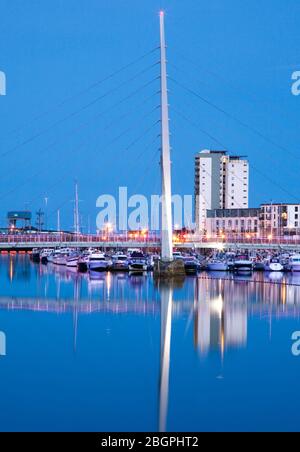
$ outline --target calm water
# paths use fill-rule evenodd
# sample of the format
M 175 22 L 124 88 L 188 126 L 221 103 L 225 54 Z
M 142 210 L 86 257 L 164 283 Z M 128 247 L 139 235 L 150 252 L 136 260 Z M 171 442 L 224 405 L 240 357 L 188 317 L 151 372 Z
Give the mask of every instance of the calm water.
M 231 280 L 233 276 L 214 274 L 208 281 L 205 274 L 179 281 L 173 286 L 155 283 L 151 275 L 143 276 L 100 274 L 91 277 L 61 268 L 32 264 L 25 255 L 0 258 L 0 332 L 0 353 L 7 353 L 0 357 L 0 385 L 1 391 L 0 430 L 136 431 L 285 430 L 300 430 L 298 413 L 299 399 L 300 360 L 291 353 L 291 334 L 300 328 L 300 276 L 273 275 L 271 279 L 259 274 L 253 276 L 256 282 L 247 281 L 243 278 Z

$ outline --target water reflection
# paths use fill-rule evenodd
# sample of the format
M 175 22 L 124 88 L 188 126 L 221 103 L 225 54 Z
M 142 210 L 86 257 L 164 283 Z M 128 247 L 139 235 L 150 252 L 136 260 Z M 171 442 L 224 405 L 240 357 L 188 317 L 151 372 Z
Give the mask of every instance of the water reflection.
M 170 377 L 177 372 L 172 366 L 173 361 L 171 357 L 175 322 L 179 320 L 185 323 L 185 331 L 190 332 L 186 346 L 190 350 L 195 350 L 194 356 L 197 362 L 208 360 L 210 355 L 217 356 L 220 363 L 225 363 L 227 358 L 227 351 L 234 349 L 239 350 L 246 349 L 249 341 L 254 340 L 249 333 L 249 323 L 252 318 L 268 321 L 264 327 L 269 328 L 270 338 L 272 331 L 272 319 L 300 318 L 300 275 L 284 274 L 268 274 L 256 273 L 249 277 L 238 277 L 228 274 L 208 274 L 202 273 L 197 277 L 189 277 L 179 281 L 154 281 L 150 273 L 140 275 L 101 273 L 80 274 L 72 269 L 51 265 L 45 266 L 32 264 L 25 258 L 9 257 L 0 259 L 0 275 L 9 274 L 9 284 L 3 284 L 0 299 L 0 310 L 51 312 L 59 314 L 71 313 L 73 329 L 73 350 L 76 354 L 79 341 L 84 341 L 85 329 L 79 337 L 80 316 L 102 313 L 114 316 L 128 315 L 145 316 L 160 320 L 160 347 L 156 355 L 159 362 L 159 384 L 156 390 L 159 396 L 158 413 L 158 429 L 165 432 L 168 428 L 168 411 L 170 392 Z M 25 280 L 31 284 L 24 284 Z M 178 328 L 176 338 L 178 342 Z
M 247 339 L 247 304 L 248 294 L 239 299 L 239 291 L 232 287 L 232 283 L 221 279 L 207 280 L 197 279 L 195 287 L 194 324 L 194 334 L 195 346 L 201 355 L 206 355 L 209 350 L 219 349 L 223 357 L 225 347 L 236 347 L 245 346 Z M 232 289 L 233 289 L 235 297 L 233 296 Z M 242 286 L 244 290 L 246 286 Z
M 167 416 L 168 408 L 169 381 L 170 361 L 171 332 L 172 328 L 173 295 L 173 284 L 169 281 L 163 281 L 158 284 L 161 302 L 161 326 L 160 349 L 160 376 L 159 399 L 159 431 L 162 432 L 166 431 Z

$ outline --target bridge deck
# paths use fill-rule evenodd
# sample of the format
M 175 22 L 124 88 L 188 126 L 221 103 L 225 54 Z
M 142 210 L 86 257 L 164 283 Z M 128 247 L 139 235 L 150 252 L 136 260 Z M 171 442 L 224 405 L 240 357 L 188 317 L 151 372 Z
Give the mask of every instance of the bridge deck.
M 90 236 L 80 235 L 79 237 L 69 234 L 43 234 L 41 235 L 4 235 L 0 236 L 0 251 L 19 250 L 31 250 L 34 248 L 55 248 L 59 247 L 80 248 L 96 247 L 122 249 L 137 248 L 160 249 L 160 240 L 156 237 L 137 239 L 128 239 L 115 236 L 104 239 L 96 235 Z M 188 240 L 174 242 L 174 247 L 181 249 L 195 249 L 199 250 L 212 249 L 223 249 L 227 250 L 242 249 L 263 249 L 276 250 L 280 249 L 288 251 L 300 251 L 300 240 L 296 240 L 292 238 L 277 238 L 273 240 L 262 239 L 246 239 L 226 240 L 222 239 Z

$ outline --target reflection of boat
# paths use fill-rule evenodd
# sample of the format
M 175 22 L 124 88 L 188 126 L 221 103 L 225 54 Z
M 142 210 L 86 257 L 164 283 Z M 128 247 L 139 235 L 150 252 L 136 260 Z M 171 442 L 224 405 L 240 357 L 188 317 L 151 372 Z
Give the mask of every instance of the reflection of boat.
M 104 283 L 105 281 L 105 275 L 98 271 L 93 271 L 93 270 L 89 272 L 89 275 L 90 281 L 96 281 Z
M 283 276 L 284 278 L 284 273 L 282 272 L 276 271 L 278 272 L 274 271 L 272 273 L 271 271 L 268 275 L 269 280 L 274 281 L 278 281 L 282 280 Z

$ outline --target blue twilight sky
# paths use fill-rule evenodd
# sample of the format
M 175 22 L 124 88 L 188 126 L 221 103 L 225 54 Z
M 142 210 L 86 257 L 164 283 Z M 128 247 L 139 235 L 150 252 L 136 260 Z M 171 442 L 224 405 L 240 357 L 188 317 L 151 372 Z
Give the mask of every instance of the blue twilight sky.
M 193 158 L 195 153 L 204 148 L 221 149 L 225 146 L 231 152 L 249 156 L 251 165 L 250 206 L 267 201 L 294 201 L 300 199 L 299 178 L 300 171 L 299 134 L 300 98 L 291 94 L 292 72 L 300 69 L 300 2 L 296 0 L 269 0 L 246 2 L 238 0 L 146 0 L 43 0 L 0 0 L 0 68 L 7 76 L 7 96 L 0 96 L 0 225 L 5 224 L 6 210 L 29 208 L 34 211 L 45 206 L 44 197 L 48 198 L 49 225 L 55 225 L 57 208 L 61 207 L 62 226 L 66 228 L 72 224 L 72 206 L 74 179 L 79 181 L 83 224 L 86 228 L 88 215 L 91 223 L 95 224 L 97 196 L 104 193 L 116 194 L 118 185 L 128 186 L 129 193 L 159 193 L 159 123 L 158 97 L 159 81 L 158 51 L 154 50 L 159 43 L 158 12 L 162 7 L 166 12 L 166 30 L 168 46 L 171 133 L 172 137 L 173 189 L 175 193 L 188 194 L 193 192 Z

